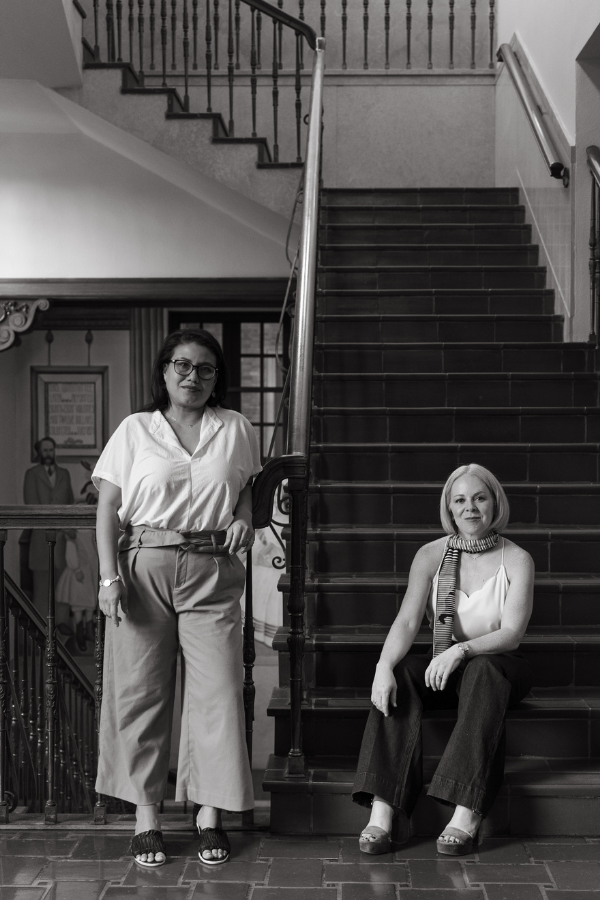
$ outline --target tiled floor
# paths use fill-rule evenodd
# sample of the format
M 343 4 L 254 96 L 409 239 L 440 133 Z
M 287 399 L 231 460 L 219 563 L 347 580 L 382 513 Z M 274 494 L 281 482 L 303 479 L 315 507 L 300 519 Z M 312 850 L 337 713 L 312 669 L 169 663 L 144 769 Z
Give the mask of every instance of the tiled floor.
M 191 833 L 167 833 L 168 864 L 157 870 L 142 870 L 128 857 L 129 836 L 123 832 L 114 833 L 15 831 L 3 831 L 0 840 L 0 900 L 199 900 L 206 897 L 216 900 L 414 900 L 600 900 L 600 840 L 580 838 L 527 839 L 487 838 L 478 852 L 460 860 L 438 857 L 432 839 L 415 839 L 386 856 L 370 857 L 360 853 L 355 838 L 275 838 L 263 833 L 231 833 L 232 857 L 227 865 L 210 870 L 197 863 L 197 843 Z

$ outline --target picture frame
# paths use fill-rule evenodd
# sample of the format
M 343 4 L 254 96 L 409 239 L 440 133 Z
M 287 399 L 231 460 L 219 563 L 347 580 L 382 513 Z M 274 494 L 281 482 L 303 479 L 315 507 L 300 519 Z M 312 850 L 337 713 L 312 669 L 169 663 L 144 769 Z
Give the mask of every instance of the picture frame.
M 56 444 L 56 457 L 59 462 L 88 457 L 97 458 L 101 453 L 108 437 L 108 366 L 31 366 L 31 432 L 32 462 L 36 461 L 35 443 L 45 436 L 52 437 Z

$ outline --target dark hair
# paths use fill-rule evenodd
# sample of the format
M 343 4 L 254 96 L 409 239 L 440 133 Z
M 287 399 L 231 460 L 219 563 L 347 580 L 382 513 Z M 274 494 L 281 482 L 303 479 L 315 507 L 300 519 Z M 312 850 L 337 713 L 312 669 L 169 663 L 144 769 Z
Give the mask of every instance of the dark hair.
M 49 436 L 45 436 L 36 441 L 34 445 L 34 449 L 39 460 L 41 457 L 41 445 L 44 441 L 48 441 L 52 443 L 54 448 L 56 448 L 56 442 L 53 438 Z
M 205 347 L 213 353 L 216 359 L 218 373 L 214 389 L 215 396 L 210 396 L 207 402 L 209 406 L 223 406 L 228 388 L 228 373 L 222 349 L 215 337 L 206 330 L 182 330 L 173 332 L 167 336 L 162 347 L 157 356 L 153 365 L 151 380 L 151 391 L 152 401 L 141 410 L 151 412 L 158 410 L 164 412 L 169 406 L 169 398 L 165 383 L 163 369 L 169 362 L 176 347 L 182 344 L 193 343 Z

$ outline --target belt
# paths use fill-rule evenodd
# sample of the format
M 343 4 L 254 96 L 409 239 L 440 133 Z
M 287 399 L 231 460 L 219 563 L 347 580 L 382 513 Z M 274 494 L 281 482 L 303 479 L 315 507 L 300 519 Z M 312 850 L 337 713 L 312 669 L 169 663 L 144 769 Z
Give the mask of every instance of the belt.
M 175 530 L 150 528 L 142 525 L 134 526 L 128 525 L 119 539 L 119 552 L 135 548 L 151 548 L 175 546 L 192 552 L 216 555 L 227 554 L 229 550 L 222 548 L 226 537 L 226 531 L 192 531 L 180 532 Z

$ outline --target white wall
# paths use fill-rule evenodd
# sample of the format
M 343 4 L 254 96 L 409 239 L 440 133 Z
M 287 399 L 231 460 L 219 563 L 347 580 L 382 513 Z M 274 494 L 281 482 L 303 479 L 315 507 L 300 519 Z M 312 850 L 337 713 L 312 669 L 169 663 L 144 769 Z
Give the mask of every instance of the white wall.
M 81 85 L 82 57 L 82 19 L 71 0 L 2 0 L 0 7 L 2 26 L 0 30 L 0 78 L 22 78 L 33 79 L 49 87 L 65 87 Z
M 600 22 L 600 5 L 597 0 L 498 0 L 498 43 L 510 43 L 512 36 L 516 34 L 530 60 L 541 86 L 566 134 L 571 144 L 575 144 L 576 130 L 576 59 L 594 30 Z

